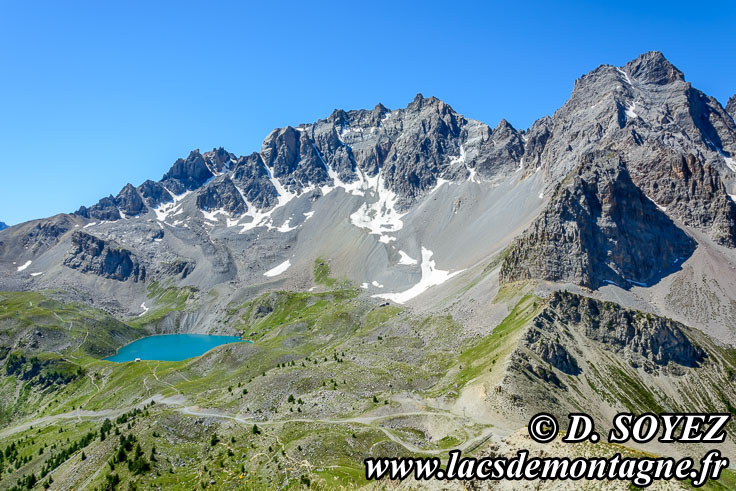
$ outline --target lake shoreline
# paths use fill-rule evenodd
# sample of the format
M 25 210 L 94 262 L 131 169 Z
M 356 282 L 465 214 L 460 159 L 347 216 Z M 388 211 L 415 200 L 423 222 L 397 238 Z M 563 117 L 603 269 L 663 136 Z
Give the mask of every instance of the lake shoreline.
M 115 354 L 101 360 L 116 363 L 124 363 L 136 361 L 181 361 L 201 356 L 214 348 L 225 344 L 244 343 L 254 344 L 251 340 L 246 340 L 239 336 L 231 336 L 190 333 L 175 333 L 171 334 L 155 334 L 139 338 L 119 348 Z

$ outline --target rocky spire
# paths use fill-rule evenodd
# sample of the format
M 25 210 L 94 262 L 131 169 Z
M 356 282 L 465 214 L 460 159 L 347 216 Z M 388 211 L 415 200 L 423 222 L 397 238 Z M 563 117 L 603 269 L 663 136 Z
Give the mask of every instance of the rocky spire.
M 736 121 L 736 94 L 729 98 L 728 102 L 726 106 L 726 110 L 733 120 Z

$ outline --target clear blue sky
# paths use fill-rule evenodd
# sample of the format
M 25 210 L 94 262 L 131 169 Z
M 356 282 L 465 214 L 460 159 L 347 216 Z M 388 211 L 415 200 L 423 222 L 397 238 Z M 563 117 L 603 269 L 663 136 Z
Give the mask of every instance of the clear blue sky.
M 621 65 L 645 51 L 659 49 L 700 89 L 724 102 L 736 91 L 736 9 L 734 2 L 624 1 L 608 2 L 494 1 L 390 2 L 169 2 L 36 2 L 3 0 L 0 4 L 0 220 L 12 224 L 92 204 L 104 195 L 117 193 L 128 181 L 136 185 L 148 178 L 159 179 L 175 159 L 195 148 L 206 150 L 219 145 L 239 155 L 253 152 L 271 128 L 324 118 L 335 108 L 369 108 L 380 102 L 391 108 L 404 107 L 418 92 L 439 97 L 465 115 L 495 125 L 503 117 L 519 128 L 526 128 L 537 118 L 551 113 L 567 99 L 577 77 L 603 63 Z

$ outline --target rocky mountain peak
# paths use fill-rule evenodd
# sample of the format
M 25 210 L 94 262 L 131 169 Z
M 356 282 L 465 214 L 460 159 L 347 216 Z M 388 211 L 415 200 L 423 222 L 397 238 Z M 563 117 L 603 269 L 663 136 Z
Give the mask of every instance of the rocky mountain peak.
M 390 110 L 381 103 L 377 103 L 373 110 L 373 112 L 381 113 L 380 114 L 382 115 L 388 112 L 390 112 Z
M 8 228 L 8 225 L 6 223 L 2 222 L 0 222 L 0 230 L 2 230 Z
M 502 136 L 500 135 L 507 136 L 512 134 L 516 134 L 519 132 L 504 118 L 500 120 L 500 121 L 496 127 L 493 131 L 493 134 L 495 135 Z
M 736 121 L 736 95 L 734 95 L 730 97 L 726 106 L 726 110 L 733 120 Z
M 661 52 L 657 51 L 650 51 L 639 56 L 625 65 L 624 69 L 631 77 L 640 82 L 659 85 L 663 85 L 677 81 L 685 81 L 683 73 L 667 60 Z
M 349 123 L 350 119 L 348 114 L 345 110 L 341 109 L 334 109 L 326 121 L 333 124 L 337 126 L 341 126 Z
M 139 215 L 146 212 L 147 208 L 144 203 L 142 198 L 135 187 L 132 184 L 128 183 L 115 198 L 116 205 L 118 206 L 119 210 L 127 215 Z
M 417 112 L 429 107 L 430 108 L 436 109 L 441 112 L 452 111 L 450 106 L 439 99 L 433 96 L 426 98 L 420 93 L 418 93 L 412 102 L 407 106 L 406 110 L 410 112 Z
M 213 173 L 221 173 L 230 169 L 232 164 L 237 160 L 237 157 L 223 148 L 219 147 L 203 154 L 201 154 L 210 169 Z
M 190 152 L 186 159 L 177 159 L 169 170 L 162 178 L 164 185 L 175 194 L 178 194 L 195 189 L 214 176 L 198 148 Z
M 683 74 L 659 52 L 648 52 L 620 67 L 603 65 L 577 80 L 571 98 L 550 118 L 540 120 L 525 134 L 524 165 L 529 175 L 541 166 L 552 183 L 560 182 L 576 167 L 584 153 L 603 148 L 612 148 L 624 158 L 633 182 L 652 200 L 666 210 L 667 214 L 691 226 L 702 229 L 720 244 L 732 247 L 736 242 L 733 202 L 726 191 L 733 188 L 736 181 L 736 167 L 732 162 L 736 147 L 736 126 L 717 101 L 694 88 L 684 80 Z M 688 162 L 688 173 L 675 172 L 669 162 Z

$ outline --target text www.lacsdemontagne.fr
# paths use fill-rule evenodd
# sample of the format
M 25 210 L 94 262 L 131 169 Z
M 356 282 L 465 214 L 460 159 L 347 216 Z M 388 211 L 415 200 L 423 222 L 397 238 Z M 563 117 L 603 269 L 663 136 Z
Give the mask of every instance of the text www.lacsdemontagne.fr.
M 655 480 L 691 480 L 695 487 L 701 486 L 709 479 L 717 479 L 722 469 L 718 462 L 723 459 L 717 450 L 710 451 L 700 461 L 700 470 L 696 469 L 694 460 L 690 458 L 676 459 L 669 457 L 658 458 L 646 457 L 623 457 L 618 453 L 610 457 L 575 458 L 539 457 L 529 457 L 528 450 L 521 450 L 513 457 L 463 458 L 460 450 L 454 450 L 449 453 L 448 465 L 443 469 L 439 458 L 369 458 L 364 461 L 367 480 L 378 480 L 386 477 L 393 480 L 402 480 L 412 477 L 418 480 L 537 480 L 569 480 L 628 481 L 637 486 L 643 487 L 651 485 Z

